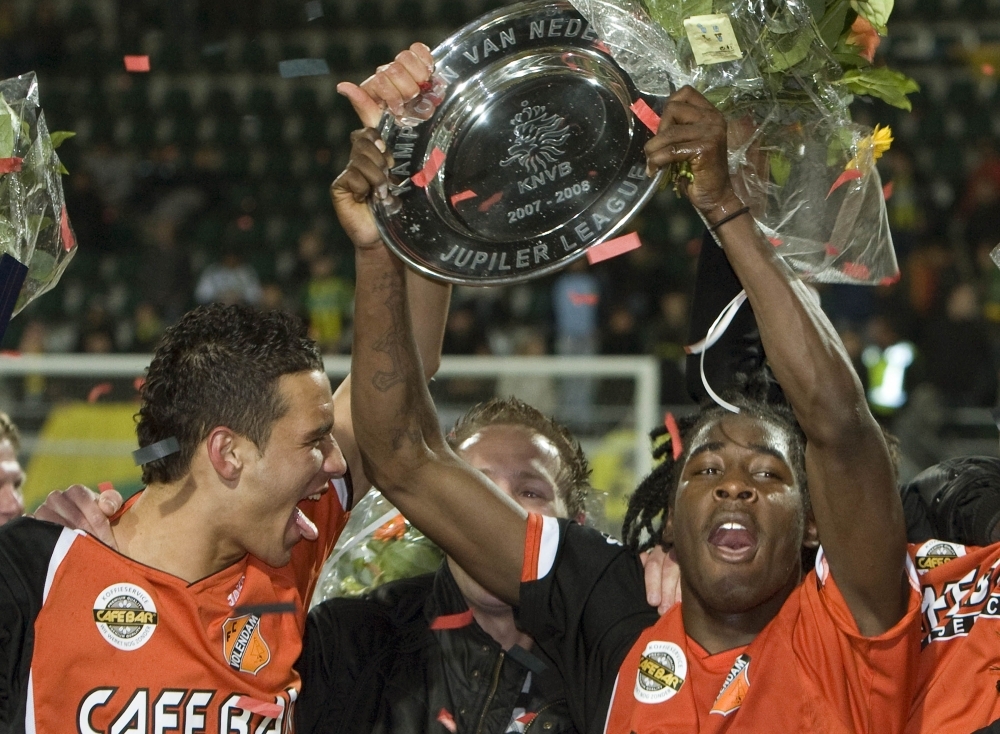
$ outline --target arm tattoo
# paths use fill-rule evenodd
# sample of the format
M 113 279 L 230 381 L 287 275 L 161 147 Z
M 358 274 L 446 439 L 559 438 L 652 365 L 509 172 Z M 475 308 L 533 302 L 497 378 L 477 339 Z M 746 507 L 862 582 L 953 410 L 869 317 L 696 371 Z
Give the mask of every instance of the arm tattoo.
M 408 360 L 403 343 L 406 333 L 406 329 L 402 322 L 404 317 L 404 295 L 398 274 L 386 274 L 374 288 L 379 292 L 388 291 L 385 304 L 389 313 L 389 325 L 387 331 L 373 345 L 376 351 L 384 352 L 388 356 L 391 366 L 390 370 L 378 370 L 372 378 L 372 385 L 380 392 L 386 392 L 395 386 L 404 382 L 406 378 L 405 366 Z

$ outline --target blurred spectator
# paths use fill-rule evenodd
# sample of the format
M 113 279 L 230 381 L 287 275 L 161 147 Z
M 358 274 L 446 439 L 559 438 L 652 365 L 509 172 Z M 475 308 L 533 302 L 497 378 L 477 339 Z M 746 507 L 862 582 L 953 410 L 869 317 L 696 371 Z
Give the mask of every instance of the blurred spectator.
M 189 256 L 176 241 L 176 227 L 172 221 L 151 219 L 145 229 L 147 244 L 143 251 L 136 284 L 143 299 L 154 306 L 167 323 L 176 322 L 189 306 L 193 279 Z
M 597 354 L 598 346 L 598 310 L 600 299 L 599 281 L 588 269 L 588 263 L 583 259 L 578 259 L 554 281 L 552 296 L 555 319 L 555 350 L 557 354 L 571 356 L 585 356 Z M 595 384 L 592 378 L 564 378 L 560 385 L 561 420 L 575 430 L 591 422 L 592 418 Z
M 974 285 L 966 283 L 956 286 L 947 297 L 945 312 L 935 317 L 927 327 L 921 345 L 921 353 L 939 358 L 924 360 L 923 376 L 938 392 L 947 407 L 988 407 L 995 404 L 997 389 L 997 367 L 985 323 L 982 318 Z
M 45 352 L 46 328 L 44 322 L 38 319 L 33 319 L 25 327 L 18 345 L 19 352 L 23 354 L 41 354 Z M 36 403 L 44 398 L 46 390 L 46 377 L 37 374 L 24 376 L 23 385 L 23 394 L 25 402 Z
M 887 315 L 877 315 L 871 319 L 868 325 L 868 338 L 871 343 L 862 353 L 862 360 L 866 369 L 868 386 L 868 399 L 872 412 L 876 418 L 888 418 L 906 403 L 908 397 L 907 388 L 909 383 L 908 371 L 916 359 L 916 350 L 913 344 L 901 337 L 892 318 Z
M 136 307 L 133 314 L 133 333 L 132 350 L 136 352 L 148 353 L 154 350 L 165 328 L 163 321 L 154 306 L 148 302 L 142 301 Z
M 200 304 L 217 302 L 227 304 L 235 304 L 240 303 L 254 305 L 259 304 L 262 296 L 262 288 L 257 274 L 251 265 L 245 263 L 238 250 L 233 246 L 228 246 L 220 262 L 209 265 L 202 274 L 195 289 L 195 300 Z
M 646 351 L 660 359 L 660 403 L 666 405 L 673 405 L 691 402 L 685 387 L 684 368 L 686 357 L 685 347 L 688 334 L 688 296 L 682 292 L 675 291 L 662 294 L 659 300 L 659 311 L 656 319 L 647 336 L 648 344 Z
M 606 326 L 602 335 L 601 353 L 607 355 L 636 355 L 645 354 L 643 341 L 638 330 L 635 317 L 626 304 L 620 303 L 613 306 L 608 317 Z
M 350 315 L 354 294 L 353 283 L 335 274 L 336 264 L 334 257 L 328 253 L 322 253 L 312 260 L 310 268 L 310 279 L 306 287 L 305 304 L 308 315 L 310 335 L 318 344 L 322 351 L 328 353 L 337 353 L 349 350 L 349 346 L 345 340 L 345 322 Z
M 483 328 L 477 321 L 474 306 L 468 302 L 453 306 L 448 316 L 443 345 L 443 353 L 459 355 L 480 355 L 489 354 L 489 345 Z
M 93 299 L 90 304 L 84 317 L 80 330 L 79 340 L 76 351 L 85 353 L 98 354 L 107 354 L 115 351 L 115 323 L 99 299 Z
M 0 412 L 0 525 L 22 515 L 25 509 L 21 489 L 25 479 L 25 474 L 18 461 L 17 454 L 20 449 L 20 436 L 17 428 L 6 413 Z

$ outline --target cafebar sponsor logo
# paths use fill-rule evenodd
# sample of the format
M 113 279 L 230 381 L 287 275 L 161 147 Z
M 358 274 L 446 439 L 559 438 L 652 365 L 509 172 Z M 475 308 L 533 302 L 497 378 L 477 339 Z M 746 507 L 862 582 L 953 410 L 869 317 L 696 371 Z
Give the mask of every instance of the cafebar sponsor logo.
M 222 627 L 224 656 L 230 666 L 236 670 L 255 675 L 270 661 L 270 650 L 260 632 L 260 617 L 254 614 L 227 619 Z
M 670 699 L 681 689 L 687 674 L 687 662 L 684 653 L 676 643 L 661 641 L 651 641 L 647 645 L 640 658 L 634 693 L 636 700 L 645 703 L 660 703 Z
M 709 714 L 718 714 L 726 716 L 740 708 L 746 696 L 750 686 L 748 674 L 749 665 L 751 660 L 750 656 L 744 653 L 737 657 Z
M 924 543 L 917 551 L 915 555 L 915 565 L 919 573 L 923 573 L 966 554 L 965 546 L 958 544 L 937 540 L 931 540 Z
M 95 622 L 98 630 L 105 640 L 118 649 L 126 651 L 136 650 L 144 645 L 154 633 L 158 620 L 156 608 L 150 595 L 143 589 L 132 584 L 122 583 L 110 586 L 101 592 L 95 601 L 93 610 Z

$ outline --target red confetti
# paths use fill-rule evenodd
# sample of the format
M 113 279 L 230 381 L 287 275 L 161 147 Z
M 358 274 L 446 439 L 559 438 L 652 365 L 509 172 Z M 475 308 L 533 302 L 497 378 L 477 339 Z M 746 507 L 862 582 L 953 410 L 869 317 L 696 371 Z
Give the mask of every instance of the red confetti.
M 282 715 L 284 707 L 276 703 L 269 703 L 260 701 L 247 696 L 240 696 L 235 703 L 240 708 L 244 711 L 248 711 L 269 718 L 276 719 Z
M 661 119 L 659 115 L 649 107 L 645 100 L 640 98 L 629 107 L 639 120 L 650 130 L 655 134 L 657 132 Z
M 844 264 L 841 269 L 843 273 L 849 277 L 860 280 L 864 280 L 868 279 L 870 275 L 870 271 L 868 267 L 859 263 L 850 262 Z
M 432 151 L 423 169 L 415 174 L 411 178 L 412 182 L 419 187 L 424 188 L 430 183 L 439 171 L 445 160 L 445 155 L 439 148 L 435 147 Z
M 525 714 L 517 718 L 516 721 L 524 724 L 528 724 L 537 717 L 537 712 L 526 712 Z
M 126 71 L 131 72 L 150 72 L 150 60 L 148 55 L 124 55 L 124 63 Z
M 860 170 L 856 169 L 851 169 L 843 172 L 840 176 L 834 183 L 828 193 L 826 199 L 838 188 L 849 181 L 856 180 L 862 178 L 862 174 Z
M 418 86 L 420 92 L 425 93 L 429 91 L 433 88 L 433 84 L 430 80 L 426 80 L 428 81 L 421 82 Z
M 498 192 L 493 195 L 481 203 L 478 208 L 478 211 L 482 212 L 486 212 L 502 199 L 504 193 Z
M 680 457 L 683 451 L 683 447 L 679 428 L 672 413 L 668 412 L 665 416 L 664 424 L 671 439 L 671 448 L 674 462 Z
M 827 256 L 834 257 L 840 254 L 840 250 L 836 247 L 829 243 L 825 244 L 825 252 Z
M 470 189 L 469 189 L 453 195 L 450 200 L 453 206 L 457 205 L 459 202 L 478 197 L 476 193 Z
M 0 350 L 0 356 L 7 357 L 18 357 L 23 356 L 19 350 Z
M 116 490 L 113 483 L 108 481 L 98 483 L 97 488 L 99 492 L 112 491 Z
M 992 64 L 984 63 L 981 67 L 981 71 L 984 76 L 993 76 L 995 73 L 995 68 Z
M 784 244 L 780 238 L 772 237 L 767 240 L 775 247 L 779 247 Z
M 430 625 L 430 630 L 449 630 L 462 628 L 472 624 L 474 617 L 473 611 L 470 609 L 464 612 L 455 614 L 438 616 L 434 619 Z
M 599 40 L 593 45 L 597 48 L 606 54 L 611 55 L 611 51 L 609 47 L 602 41 Z
M 134 379 L 133 385 L 136 391 L 141 391 L 143 386 L 144 386 L 145 378 L 140 376 Z
M 590 248 L 587 252 L 587 256 L 588 262 L 592 265 L 621 255 L 641 247 L 641 241 L 636 233 L 632 232 L 623 236 L 610 240 Z
M 112 386 L 110 382 L 104 382 L 96 385 L 91 389 L 88 395 L 87 400 L 88 403 L 96 403 L 100 397 L 109 393 L 112 391 Z
M 884 200 L 886 201 L 890 200 L 894 192 L 894 182 L 890 181 L 883 186 L 883 192 Z
M 23 159 L 18 157 L 11 157 L 9 158 L 0 158 L 0 174 L 3 174 L 21 171 Z
M 596 306 L 599 300 L 597 294 L 585 293 L 579 293 L 571 290 L 568 295 L 570 301 L 573 306 Z
M 71 228 L 67 210 L 65 204 L 62 207 L 60 217 L 60 225 L 61 237 L 64 249 L 67 252 L 71 251 L 76 245 L 75 237 Z
M 879 281 L 879 285 L 884 286 L 889 286 L 899 282 L 902 273 L 898 272 L 894 275 L 885 277 Z
M 446 729 L 453 734 L 456 734 L 457 730 L 457 726 L 453 716 L 446 709 L 442 708 L 437 715 L 437 721 L 441 723 Z

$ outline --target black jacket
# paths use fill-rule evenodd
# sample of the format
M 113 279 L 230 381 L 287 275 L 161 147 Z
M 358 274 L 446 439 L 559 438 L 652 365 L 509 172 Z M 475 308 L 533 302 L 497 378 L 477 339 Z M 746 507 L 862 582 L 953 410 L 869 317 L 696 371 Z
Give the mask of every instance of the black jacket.
M 431 630 L 434 619 L 469 613 L 466 603 L 445 562 L 436 573 L 386 584 L 360 599 L 331 599 L 310 611 L 301 659 L 296 667 L 303 677 L 302 695 L 295 707 L 297 733 L 320 732 L 342 734 L 449 734 L 448 716 L 459 734 L 503 734 L 508 731 L 544 734 L 574 733 L 565 699 L 562 681 L 552 664 L 517 647 L 507 652 L 473 621 L 453 630 Z M 509 729 L 518 708 L 521 723 Z

